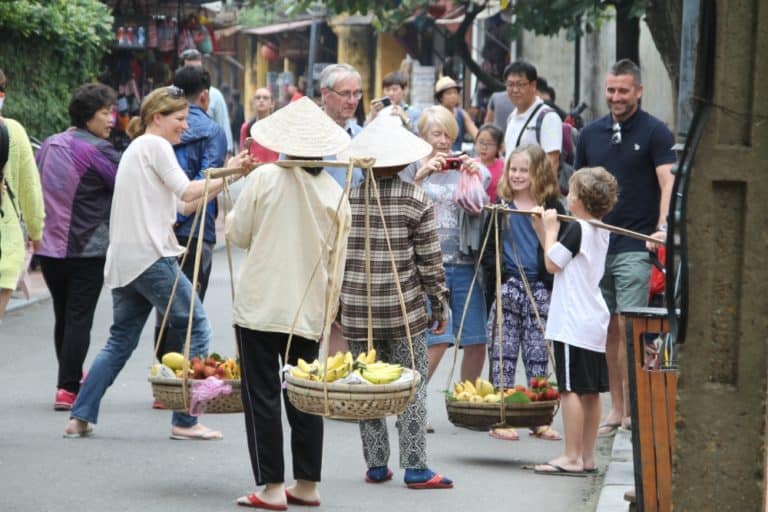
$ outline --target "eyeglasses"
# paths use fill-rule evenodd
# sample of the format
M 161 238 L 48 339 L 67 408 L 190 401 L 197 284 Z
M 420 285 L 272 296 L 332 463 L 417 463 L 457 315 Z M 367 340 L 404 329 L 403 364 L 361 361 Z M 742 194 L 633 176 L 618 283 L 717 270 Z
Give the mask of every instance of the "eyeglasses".
M 497 147 L 499 145 L 494 142 L 476 142 L 476 146 L 484 148 Z
M 363 95 L 363 90 L 350 91 L 346 91 L 340 92 L 334 89 L 330 88 L 330 90 L 345 100 L 348 100 L 352 98 L 356 100 L 362 99 Z
M 185 94 L 184 90 L 174 85 L 166 86 L 166 90 L 169 95 L 170 96 L 174 98 L 181 98 L 185 96 Z
M 506 82 L 505 84 L 507 89 L 515 89 L 519 90 L 524 88 L 528 86 L 531 82 L 529 81 L 524 82 L 520 81 L 522 82 Z
M 612 125 L 612 129 L 611 144 L 618 145 L 622 143 L 621 127 L 620 123 L 617 122 Z

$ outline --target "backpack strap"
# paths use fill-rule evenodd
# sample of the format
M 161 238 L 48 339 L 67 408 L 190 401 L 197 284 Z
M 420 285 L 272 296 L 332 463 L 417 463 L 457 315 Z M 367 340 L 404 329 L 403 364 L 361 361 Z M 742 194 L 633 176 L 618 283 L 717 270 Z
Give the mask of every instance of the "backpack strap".
M 556 113 L 556 111 L 550 107 L 543 104 L 539 105 L 544 107 L 539 111 L 536 121 L 535 128 L 535 134 L 537 143 L 540 145 L 540 135 L 544 117 L 549 113 Z
M 9 134 L 7 128 L 4 123 L 0 120 L 0 181 L 4 178 L 3 170 L 8 160 L 9 156 Z
M 515 147 L 520 147 L 521 138 L 530 122 L 537 113 L 544 105 L 544 103 L 539 103 L 528 118 L 520 131 L 516 142 Z M 538 133 L 537 131 L 536 136 L 537 144 L 539 139 Z

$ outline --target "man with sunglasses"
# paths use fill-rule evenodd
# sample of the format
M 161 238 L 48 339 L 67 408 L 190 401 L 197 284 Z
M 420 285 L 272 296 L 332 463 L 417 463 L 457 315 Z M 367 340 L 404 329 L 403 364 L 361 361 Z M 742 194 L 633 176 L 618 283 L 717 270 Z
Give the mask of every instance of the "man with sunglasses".
M 225 135 L 227 144 L 227 154 L 234 154 L 235 150 L 227 105 L 223 94 L 218 88 L 211 86 L 209 90 L 210 100 L 207 110 L 208 115 L 221 127 Z M 181 53 L 180 58 L 182 62 L 182 66 L 192 66 L 203 67 L 203 56 L 197 49 L 191 48 Z
M 582 131 L 577 144 L 575 168 L 602 166 L 614 175 L 619 185 L 619 197 L 614 209 L 603 219 L 606 223 L 650 235 L 662 242 L 666 239 L 667 217 L 673 182 L 672 168 L 677 158 L 672 149 L 674 142 L 673 134 L 661 121 L 640 108 L 643 88 L 639 66 L 628 59 L 622 59 L 614 64 L 606 76 L 605 93 L 609 114 L 587 125 Z M 629 427 L 629 405 L 627 397 L 627 372 L 625 322 L 620 312 L 631 307 L 643 307 L 648 305 L 651 265 L 648 250 L 655 250 L 659 245 L 644 243 L 627 237 L 611 234 L 605 273 L 601 284 L 602 292 L 611 313 L 606 346 L 611 402 L 611 410 L 598 431 L 601 436 L 612 435 L 620 426 Z

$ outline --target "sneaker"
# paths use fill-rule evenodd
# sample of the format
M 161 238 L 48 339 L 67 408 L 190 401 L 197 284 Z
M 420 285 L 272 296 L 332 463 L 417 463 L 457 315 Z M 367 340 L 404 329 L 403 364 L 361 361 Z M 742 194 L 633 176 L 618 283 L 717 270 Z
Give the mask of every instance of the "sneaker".
M 60 411 L 71 410 L 77 396 L 77 394 L 63 389 L 58 389 L 56 395 L 54 405 L 54 410 Z

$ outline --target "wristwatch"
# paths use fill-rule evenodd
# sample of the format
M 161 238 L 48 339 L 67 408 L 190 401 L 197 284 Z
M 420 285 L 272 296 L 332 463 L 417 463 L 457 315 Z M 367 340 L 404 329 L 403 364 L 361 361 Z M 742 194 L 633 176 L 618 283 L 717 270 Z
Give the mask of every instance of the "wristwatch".
M 667 224 L 663 224 L 657 227 L 657 231 L 665 232 L 665 234 L 668 230 L 668 226 Z

